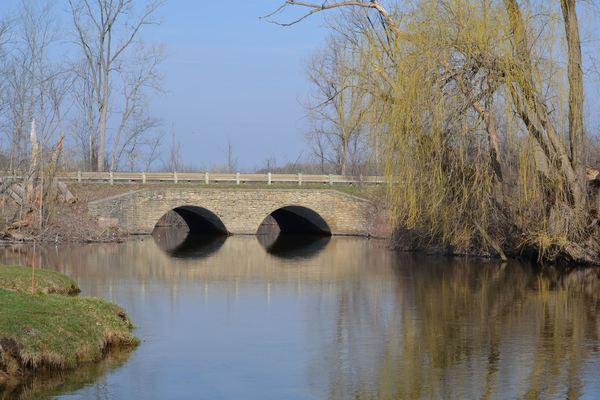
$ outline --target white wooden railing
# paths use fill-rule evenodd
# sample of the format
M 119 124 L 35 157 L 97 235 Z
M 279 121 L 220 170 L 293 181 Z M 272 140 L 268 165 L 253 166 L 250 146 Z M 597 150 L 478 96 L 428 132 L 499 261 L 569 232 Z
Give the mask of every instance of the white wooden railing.
M 301 185 L 306 184 L 350 184 L 354 185 L 363 184 L 383 184 L 386 180 L 381 176 L 363 176 L 335 175 L 293 174 L 274 174 L 270 173 L 256 174 L 232 173 L 213 173 L 205 172 L 201 173 L 167 172 L 83 172 L 79 171 L 58 173 L 57 178 L 62 181 L 89 182 L 126 183 L 201 183 L 205 184 L 218 183 L 238 184 L 249 183 L 275 184 L 284 183 Z

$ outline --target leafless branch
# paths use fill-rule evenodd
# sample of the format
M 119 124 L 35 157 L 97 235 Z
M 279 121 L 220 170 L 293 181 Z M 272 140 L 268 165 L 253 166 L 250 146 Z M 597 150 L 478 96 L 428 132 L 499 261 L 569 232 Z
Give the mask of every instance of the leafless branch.
M 327 0 L 320 4 L 291 0 L 287 0 L 272 12 L 260 18 L 262 18 L 269 22 L 282 26 L 292 26 L 319 12 L 345 7 L 357 7 L 376 10 L 388 27 L 393 32 L 397 33 L 399 29 L 396 23 L 389 13 L 377 0 L 359 1 L 342 1 L 330 3 Z M 296 6 L 304 8 L 308 10 L 305 14 L 298 18 L 288 22 L 282 22 L 272 19 L 272 17 L 280 14 L 289 6 Z

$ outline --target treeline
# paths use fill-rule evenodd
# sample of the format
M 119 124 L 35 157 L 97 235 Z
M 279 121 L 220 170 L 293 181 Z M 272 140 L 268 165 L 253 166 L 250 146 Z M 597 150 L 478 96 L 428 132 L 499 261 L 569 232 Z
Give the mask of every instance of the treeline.
M 347 2 L 328 1 L 317 3 L 286 1 L 266 19 L 288 27 L 319 11 L 338 10 L 335 18 L 329 20 L 333 36 L 308 69 L 316 90 L 314 99 L 309 106 L 315 125 L 312 144 L 321 159 L 335 161 L 343 173 L 356 155 L 382 165 L 390 182 L 388 200 L 397 228 L 412 247 L 440 246 L 453 253 L 492 253 L 504 257 L 526 253 L 536 255 L 539 260 L 561 260 L 596 263 L 600 261 L 598 218 L 595 191 L 586 180 L 587 161 L 595 156 L 590 154 L 589 125 L 584 117 L 584 90 L 595 77 L 583 75 L 582 29 L 577 12 L 579 7 L 593 8 L 593 4 L 575 4 L 575 0 L 540 1 L 494 0 L 388 1 L 367 0 Z
M 41 160 L 46 163 L 56 142 L 63 136 L 65 145 L 61 160 L 62 168 L 88 170 L 148 169 L 159 158 L 160 138 L 160 121 L 148 113 L 147 100 L 150 94 L 160 89 L 160 76 L 158 68 L 165 55 L 159 46 L 143 42 L 141 35 L 146 26 L 154 23 L 161 0 L 101 0 L 29 1 L 23 0 L 13 9 L 4 9 L 0 15 L 0 120 L 1 148 L 0 167 L 4 170 L 28 170 L 34 144 L 31 139 L 32 124 L 35 120 Z

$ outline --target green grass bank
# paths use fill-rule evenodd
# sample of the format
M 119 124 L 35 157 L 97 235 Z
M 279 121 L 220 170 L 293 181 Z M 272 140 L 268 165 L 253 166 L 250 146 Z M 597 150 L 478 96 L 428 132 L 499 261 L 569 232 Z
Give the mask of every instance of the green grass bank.
M 40 371 L 54 371 L 72 369 L 82 364 L 101 360 L 110 348 L 134 347 L 139 342 L 132 334 L 133 326 L 122 309 L 115 305 L 96 298 L 72 296 L 80 291 L 75 282 L 63 275 L 53 272 L 40 269 L 35 270 L 36 286 L 36 295 L 31 295 L 31 268 L 0 265 L 0 393 L 2 388 L 17 384 L 20 380 Z
M 80 291 L 76 283 L 68 277 L 59 273 L 42 269 L 35 269 L 36 292 L 44 294 L 50 294 L 77 295 Z M 17 266 L 8 266 L 0 265 L 0 288 L 8 291 L 24 293 L 30 293 L 32 284 L 32 268 Z

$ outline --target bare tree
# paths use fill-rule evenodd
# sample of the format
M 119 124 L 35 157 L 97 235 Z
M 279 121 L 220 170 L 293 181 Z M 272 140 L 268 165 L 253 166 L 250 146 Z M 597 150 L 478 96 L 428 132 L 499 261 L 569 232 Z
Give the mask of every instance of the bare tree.
M 23 1 L 13 24 L 11 47 L 4 68 L 4 75 L 7 85 L 4 94 L 4 100 L 7 109 L 5 127 L 9 135 L 11 163 L 12 167 L 17 167 L 26 161 L 30 154 L 29 128 L 33 120 L 36 120 L 37 136 L 40 143 L 40 155 L 43 159 L 44 147 L 61 131 L 66 98 L 72 86 L 73 81 L 69 66 L 62 63 L 52 63 L 49 53 L 58 40 L 58 29 L 51 2 L 44 3 L 35 7 Z
M 122 108 L 119 124 L 112 142 L 110 170 L 116 170 L 124 153 L 133 154 L 133 149 L 142 147 L 146 147 L 146 134 L 160 125 L 159 119 L 148 115 L 146 111 L 148 107 L 145 97 L 145 89 L 160 90 L 160 78 L 157 69 L 163 58 L 162 49 L 155 47 L 148 48 L 140 45 L 136 50 L 135 57 L 129 66 L 124 66 L 120 72 L 123 80 L 122 95 Z M 154 143 L 151 139 L 148 143 Z
M 96 168 L 97 164 L 97 145 L 98 119 L 94 91 L 93 81 L 90 70 L 85 62 L 80 62 L 74 66 L 73 70 L 77 79 L 72 92 L 73 99 L 76 107 L 76 111 L 73 116 L 71 124 L 71 131 L 75 133 L 75 138 L 80 147 L 81 160 L 83 164 L 83 169 L 88 170 L 92 170 Z
M 6 44 L 9 39 L 9 23 L 7 18 L 4 15 L 0 20 L 0 73 L 3 79 L 0 79 L 0 114 L 4 114 L 8 105 L 8 96 L 5 95 L 9 90 L 9 86 L 6 78 L 7 54 Z M 2 167 L 6 167 L 3 164 Z
M 73 21 L 78 39 L 78 43 L 84 54 L 87 67 L 90 73 L 95 101 L 99 119 L 98 130 L 97 170 L 101 171 L 105 170 L 107 130 L 109 115 L 110 97 L 114 72 L 119 68 L 119 63 L 125 58 L 125 54 L 137 38 L 143 26 L 155 23 L 154 16 L 155 12 L 164 1 L 160 0 L 152 0 L 146 3 L 144 9 L 136 16 L 136 8 L 133 0 L 68 0 Z
M 143 168 L 144 171 L 147 171 L 151 170 L 152 166 L 160 157 L 160 147 L 162 143 L 162 136 L 159 132 L 155 137 L 151 138 L 147 141 L 146 146 L 145 162 Z
M 359 55 L 353 53 L 352 47 L 342 38 L 331 36 L 328 41 L 326 48 L 315 55 L 308 68 L 308 76 L 315 89 L 315 93 L 310 100 L 308 106 L 309 117 L 314 123 L 314 131 L 309 137 L 313 143 L 315 153 L 322 161 L 326 161 L 336 166 L 336 173 L 344 175 L 348 172 L 348 165 L 351 161 L 351 169 L 355 170 L 365 150 L 360 144 L 362 138 L 366 137 L 365 120 L 367 113 L 367 92 L 360 83 L 360 78 L 355 69 L 360 66 Z

